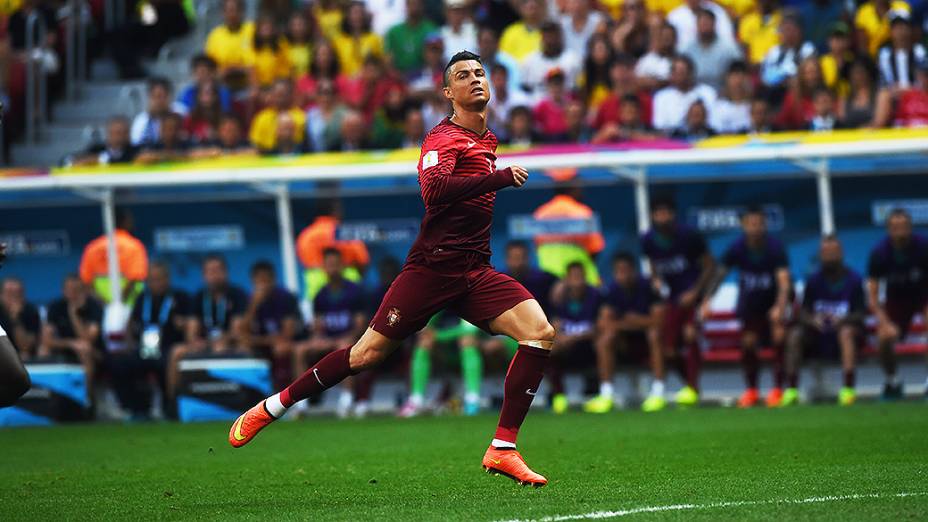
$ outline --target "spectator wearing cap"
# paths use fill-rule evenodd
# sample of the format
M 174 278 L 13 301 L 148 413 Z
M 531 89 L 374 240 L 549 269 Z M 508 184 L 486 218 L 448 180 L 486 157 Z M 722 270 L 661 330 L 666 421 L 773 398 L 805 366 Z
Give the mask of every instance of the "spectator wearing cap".
M 541 0 L 520 0 L 519 7 L 520 20 L 506 27 L 501 36 L 499 45 L 500 49 L 521 64 L 528 56 L 540 50 L 542 45 L 541 27 L 546 15 L 544 4 Z
M 558 68 L 548 70 L 545 80 L 545 94 L 535 106 L 533 110 L 533 118 L 537 128 L 543 139 L 547 142 L 565 141 L 568 130 L 568 124 L 566 114 L 567 105 L 571 98 L 566 88 L 566 79 L 563 71 Z
M 741 49 L 733 42 L 720 39 L 716 33 L 715 14 L 710 10 L 701 8 L 697 15 L 697 39 L 682 52 L 696 64 L 696 83 L 704 83 L 718 89 L 722 88 L 723 78 L 732 63 L 742 58 Z
M 147 88 L 148 94 L 147 108 L 133 119 L 130 131 L 131 143 L 138 146 L 154 143 L 159 139 L 161 117 L 171 112 L 184 113 L 184 107 L 176 101 L 172 103 L 173 87 L 169 80 L 159 77 L 155 77 L 148 80 Z
M 928 60 L 917 65 L 915 75 L 915 81 L 912 87 L 894 92 L 889 89 L 882 89 L 878 96 L 875 120 L 876 124 L 881 127 L 889 125 L 896 127 L 928 127 Z
M 306 123 L 307 127 L 306 132 L 311 150 L 315 152 L 327 151 L 334 147 L 339 137 L 342 118 L 348 110 L 336 95 L 334 83 L 330 80 L 324 79 L 318 83 L 316 102 L 307 112 Z
M 909 11 L 895 10 L 890 13 L 890 41 L 879 50 L 877 62 L 879 70 L 880 82 L 882 86 L 897 89 L 905 89 L 910 87 L 914 84 L 915 76 L 915 70 L 918 64 L 928 59 L 928 54 L 922 44 L 915 41 Z
M 715 135 L 717 133 L 708 125 L 708 113 L 706 105 L 698 99 L 691 104 L 687 110 L 684 124 L 677 128 L 671 133 L 671 137 L 676 139 L 691 140 L 695 140 L 704 139 Z
M 444 44 L 444 61 L 448 62 L 455 53 L 465 50 L 473 52 L 477 50 L 477 29 L 472 20 L 470 0 L 445 0 L 445 23 L 440 30 L 440 37 Z
M 758 0 L 757 9 L 743 17 L 740 22 L 738 30 L 738 37 L 746 46 L 749 63 L 758 64 L 762 62 L 770 49 L 780 43 L 779 27 L 782 19 L 782 12 L 779 6 L 779 0 Z
M 223 0 L 222 6 L 223 16 L 223 23 L 212 30 L 207 37 L 204 49 L 205 54 L 214 60 L 225 83 L 239 88 L 244 86 L 252 67 L 252 56 L 254 36 L 254 25 L 250 22 L 243 22 L 243 5 L 242 0 Z
M 383 56 L 383 40 L 379 35 L 372 31 L 371 16 L 362 1 L 356 0 L 347 6 L 346 14 L 338 31 L 332 36 L 331 41 L 336 53 L 341 72 L 350 77 L 357 75 L 362 67 L 365 58 L 369 56 Z
M 750 111 L 752 87 L 746 64 L 742 62 L 733 62 L 726 73 L 724 86 L 710 111 L 709 126 L 716 132 L 720 134 L 726 134 L 745 133 L 750 126 Z
M 642 122 L 649 126 L 652 119 L 652 98 L 650 92 L 639 87 L 634 74 L 634 58 L 629 55 L 619 54 L 611 64 L 609 70 L 611 85 L 611 93 L 604 99 L 595 113 L 592 126 L 594 131 L 598 133 L 608 126 L 620 123 L 622 111 L 622 105 L 626 102 L 626 98 L 631 97 L 638 101 L 638 113 Z
M 231 93 L 227 87 L 218 83 L 219 78 L 218 73 L 218 67 L 216 61 L 205 54 L 197 54 L 191 59 L 190 68 L 191 74 L 193 78 L 193 82 L 182 90 L 177 97 L 177 102 L 183 106 L 185 113 L 193 109 L 196 104 L 197 93 L 200 86 L 209 83 L 214 83 L 217 87 L 220 106 L 223 112 L 227 112 L 231 110 L 232 106 L 232 98 Z
M 675 55 L 676 43 L 676 29 L 668 23 L 663 23 L 657 31 L 657 36 L 652 43 L 652 49 L 639 60 L 635 67 L 635 74 L 641 88 L 654 91 L 666 85 L 669 79 L 672 61 Z
M 478 32 L 478 47 L 480 56 L 485 69 L 490 75 L 492 82 L 492 75 L 497 65 L 502 66 L 507 71 L 507 83 L 509 92 L 514 93 L 521 90 L 521 83 L 519 80 L 519 67 L 518 63 L 514 58 L 499 50 L 499 37 L 494 29 L 487 27 L 481 27 Z
M 523 88 L 537 98 L 542 94 L 549 71 L 557 68 L 563 73 L 566 89 L 573 89 L 580 68 L 581 58 L 565 48 L 561 26 L 554 22 L 549 21 L 542 24 L 541 30 L 542 38 L 541 49 L 529 55 L 523 60 L 520 76 Z
M 488 113 L 487 124 L 501 140 L 506 135 L 506 124 L 509 119 L 509 113 L 514 107 L 531 105 L 531 99 L 519 87 L 513 88 L 508 78 L 508 70 L 501 63 L 495 63 L 490 70 L 490 85 L 493 101 L 488 107 Z
M 606 18 L 600 13 L 592 9 L 591 0 L 565 0 L 565 14 L 560 17 L 560 23 L 564 37 L 566 49 L 577 56 L 584 56 L 587 52 L 588 43 L 593 34 L 605 30 Z
M 132 163 L 140 150 L 130 142 L 129 119 L 123 116 L 114 116 L 107 121 L 105 142 L 92 145 L 71 159 L 72 165 L 102 165 Z
M 701 100 L 707 108 L 714 104 L 717 94 L 713 88 L 704 84 L 696 84 L 694 78 L 694 66 L 691 60 L 684 56 L 678 56 L 673 60 L 669 85 L 656 93 L 653 102 L 653 114 L 652 123 L 653 127 L 661 131 L 670 132 L 683 125 L 689 107 L 697 100 Z
M 845 20 L 850 20 L 851 16 L 848 12 L 846 2 L 830 0 L 809 0 L 797 6 L 803 25 L 803 30 L 808 40 L 813 43 L 818 51 L 823 53 L 828 50 L 828 39 L 832 34 L 834 25 Z
M 437 26 L 431 21 L 425 17 L 423 0 L 406 0 L 407 15 L 405 21 L 391 28 L 387 33 L 385 40 L 386 51 L 392 59 L 392 65 L 404 75 L 413 74 L 420 70 L 423 64 L 423 49 L 426 36 L 438 30 Z
M 715 27 L 716 33 L 721 40 L 728 42 L 734 42 L 734 33 L 731 20 L 727 12 L 720 6 L 714 2 L 703 0 L 686 0 L 682 5 L 674 9 L 668 14 L 666 19 L 669 24 L 673 25 L 677 32 L 676 51 L 681 52 L 688 48 L 697 38 L 697 16 L 699 11 L 704 9 L 712 11 L 715 16 Z
M 305 116 L 304 112 L 294 104 L 292 83 L 288 80 L 278 80 L 273 84 L 270 94 L 270 105 L 258 113 L 253 120 L 249 133 L 249 138 L 252 144 L 260 150 L 272 150 L 276 148 L 278 115 L 282 113 L 289 113 L 295 124 L 297 141 L 301 142 L 304 140 Z
M 779 29 L 780 37 L 780 43 L 772 47 L 766 55 L 761 66 L 761 81 L 768 88 L 781 94 L 788 81 L 796 75 L 800 62 L 815 55 L 815 47 L 809 42 L 804 40 L 799 19 L 793 14 L 785 14 L 781 20 Z
M 910 12 L 910 5 L 904 0 L 868 0 L 859 5 L 854 20 L 854 25 L 857 30 L 857 48 L 867 50 L 871 57 L 876 57 L 880 48 L 888 41 L 890 34 L 890 17 L 892 12 Z
M 841 97 L 846 96 L 848 87 L 845 71 L 847 64 L 854 60 L 854 53 L 851 47 L 849 28 L 845 22 L 838 22 L 833 25 L 828 41 L 828 51 L 820 57 L 820 63 L 825 86 L 831 89 Z

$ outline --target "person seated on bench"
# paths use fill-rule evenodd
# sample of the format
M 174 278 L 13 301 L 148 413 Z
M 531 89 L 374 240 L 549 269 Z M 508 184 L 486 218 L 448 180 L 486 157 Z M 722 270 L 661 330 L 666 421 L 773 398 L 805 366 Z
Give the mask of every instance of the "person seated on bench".
M 271 361 L 273 384 L 275 390 L 283 389 L 292 379 L 292 366 L 295 340 L 303 331 L 303 321 L 296 296 L 276 284 L 276 273 L 272 264 L 266 260 L 260 260 L 252 265 L 250 272 L 252 287 L 252 296 L 241 320 L 240 343 L 261 357 L 266 357 Z
M 330 352 L 349 346 L 358 340 L 367 327 L 369 317 L 365 313 L 364 293 L 362 288 L 345 277 L 343 256 L 340 250 L 330 247 L 323 252 L 323 269 L 328 282 L 320 289 L 313 300 L 313 325 L 311 337 L 308 341 L 298 343 L 294 351 L 295 363 L 293 368 L 296 375 L 301 375 L 314 363 Z M 367 389 L 356 390 L 358 397 L 350 391 L 356 383 L 350 381 L 343 384 L 343 390 L 338 402 L 337 414 L 341 417 L 349 415 L 356 398 L 355 413 L 361 416 L 366 413 Z
M 880 354 L 886 379 L 883 391 L 883 398 L 889 400 L 902 398 L 903 384 L 896 375 L 896 356 L 894 350 L 896 343 L 906 338 L 915 316 L 920 313 L 928 321 L 928 239 L 912 232 L 912 217 L 905 209 L 893 209 L 886 219 L 887 235 L 873 247 L 869 257 L 867 284 L 870 310 L 877 320 L 877 336 Z M 882 282 L 885 286 L 885 302 L 880 302 L 880 288 Z M 924 394 L 928 397 L 928 380 Z
M 786 334 L 786 323 L 792 286 L 786 249 L 779 240 L 768 234 L 766 216 L 761 207 L 749 207 L 741 216 L 742 235 L 727 248 L 721 260 L 721 264 L 710 283 L 699 313 L 704 320 L 710 316 L 710 304 L 712 297 L 729 272 L 734 269 L 739 270 L 738 295 L 736 313 L 741 325 L 740 345 L 746 384 L 746 390 L 738 400 L 738 407 L 745 408 L 754 406 L 760 399 L 758 390 L 759 354 L 760 348 L 768 344 L 775 350 L 774 374 L 774 385 L 764 401 L 769 408 L 778 406 L 782 398 L 782 347 Z
M 600 395 L 587 403 L 585 410 L 593 412 L 606 412 L 612 408 L 616 352 L 625 360 L 636 364 L 648 360 L 653 377 L 649 393 L 641 407 L 644 412 L 658 411 L 666 407 L 665 390 L 665 356 L 662 345 L 660 328 L 664 309 L 662 299 L 649 280 L 639 275 L 637 268 L 638 262 L 630 253 L 620 252 L 613 257 L 613 280 L 605 289 L 604 302 L 599 315 L 595 345 L 598 372 L 601 384 Z
M 156 261 L 151 264 L 145 289 L 133 306 L 127 330 L 127 343 L 125 349 L 113 352 L 109 361 L 114 389 L 123 408 L 129 412 L 133 421 L 149 420 L 152 394 L 147 382 L 149 375 L 154 375 L 163 397 L 164 413 L 170 418 L 177 417 L 173 400 L 168 400 L 166 381 L 167 366 L 172 350 L 183 344 L 186 325 L 189 320 L 190 300 L 187 294 L 171 287 L 170 268 L 165 262 Z
M 205 286 L 194 295 L 191 304 L 190 317 L 187 321 L 184 344 L 173 349 L 169 357 L 167 381 L 168 392 L 172 398 L 176 396 L 177 387 L 179 383 L 179 363 L 181 359 L 194 355 L 241 355 L 250 353 L 246 347 L 241 345 L 238 338 L 242 316 L 247 307 L 248 297 L 242 289 L 230 283 L 228 279 L 228 266 L 225 258 L 217 254 L 208 254 L 202 263 L 202 272 Z
M 821 270 L 806 278 L 804 294 L 797 324 L 791 328 L 787 338 L 786 369 L 788 387 L 784 392 L 780 406 L 789 406 L 798 402 L 798 376 L 803 355 L 827 357 L 839 354 L 843 373 L 843 386 L 840 390 L 838 399 L 839 405 L 846 406 L 854 403 L 856 396 L 855 388 L 856 354 L 860 347 L 866 310 L 861 276 L 844 263 L 842 247 L 836 236 L 830 235 L 821 239 L 820 250 Z
M 103 309 L 100 303 L 91 297 L 82 280 L 75 273 L 65 277 L 63 285 L 63 297 L 51 303 L 48 309 L 46 324 L 43 330 L 43 346 L 51 350 L 51 358 L 61 358 L 66 361 L 78 361 L 84 369 L 89 403 L 93 404 L 94 381 L 104 360 L 104 346 L 101 327 L 103 316 Z

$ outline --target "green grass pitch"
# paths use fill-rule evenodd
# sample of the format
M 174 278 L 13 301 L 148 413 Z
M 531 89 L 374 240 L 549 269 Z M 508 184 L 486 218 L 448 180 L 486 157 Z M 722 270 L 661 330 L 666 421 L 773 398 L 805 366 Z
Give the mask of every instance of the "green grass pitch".
M 926 520 L 928 512 L 928 404 L 863 404 L 849 408 L 813 406 L 777 411 L 710 409 L 643 414 L 631 411 L 599 416 L 575 413 L 562 416 L 533 411 L 523 428 L 519 446 L 528 462 L 551 480 L 545 489 L 523 488 L 504 478 L 483 474 L 479 462 L 495 427 L 495 416 L 422 418 L 402 421 L 388 417 L 350 422 L 320 419 L 273 424 L 247 447 L 235 451 L 227 445 L 228 424 L 89 425 L 0 431 L 0 520 L 407 520 L 525 520 L 608 511 L 624 520 Z

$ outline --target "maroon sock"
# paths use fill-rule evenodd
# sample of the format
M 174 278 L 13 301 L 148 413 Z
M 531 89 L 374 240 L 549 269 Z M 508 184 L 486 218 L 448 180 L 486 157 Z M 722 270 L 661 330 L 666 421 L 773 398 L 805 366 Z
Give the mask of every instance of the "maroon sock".
M 701 363 L 701 355 L 699 347 L 697 343 L 692 343 L 687 346 L 686 365 L 686 380 L 688 385 L 698 392 L 699 389 L 699 378 Z
M 355 394 L 355 401 L 366 401 L 370 399 L 372 389 L 375 378 L 375 371 L 369 370 L 357 376 L 354 382 Z
M 742 350 L 742 362 L 745 380 L 747 387 L 756 389 L 758 385 L 758 376 L 759 368 L 758 355 L 756 350 Z
M 854 388 L 856 383 L 856 375 L 855 370 L 844 370 L 843 375 L 844 387 Z
M 788 386 L 791 388 L 798 388 L 799 377 L 798 376 L 798 372 L 796 373 L 788 374 L 787 377 Z
M 504 383 L 504 397 L 495 438 L 501 440 L 515 444 L 519 429 L 527 413 L 545 373 L 545 368 L 550 357 L 550 351 L 530 346 L 520 345 L 510 364 Z
M 336 385 L 347 377 L 354 374 L 350 368 L 349 361 L 350 348 L 344 348 L 330 353 L 321 359 L 280 393 L 280 400 L 284 407 L 289 407 L 301 400 L 308 398 Z
M 783 353 L 784 351 L 782 346 L 774 346 L 773 376 L 775 388 L 782 388 L 784 383 Z

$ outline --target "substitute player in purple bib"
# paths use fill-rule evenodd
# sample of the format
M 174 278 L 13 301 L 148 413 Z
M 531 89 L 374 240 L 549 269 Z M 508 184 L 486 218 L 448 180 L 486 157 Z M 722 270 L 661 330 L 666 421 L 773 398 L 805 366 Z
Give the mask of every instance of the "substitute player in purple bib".
M 928 239 L 913 233 L 911 216 L 904 209 L 895 209 L 887 216 L 887 235 L 872 250 L 869 256 L 867 286 L 870 310 L 877 319 L 877 338 L 886 381 L 883 392 L 884 399 L 890 400 L 902 398 L 903 387 L 896 374 L 895 344 L 905 338 L 916 314 L 923 314 L 923 319 L 928 320 Z M 880 300 L 880 283 L 885 285 L 885 300 Z M 928 398 L 928 381 L 924 392 Z
M 777 407 L 782 399 L 783 374 L 782 369 L 782 349 L 786 334 L 786 320 L 788 316 L 792 285 L 786 249 L 778 239 L 768 234 L 765 212 L 759 207 L 750 207 L 740 216 L 743 234 L 728 247 L 722 258 L 720 267 L 709 285 L 700 315 L 704 318 L 709 315 L 711 298 L 730 270 L 735 269 L 739 271 L 738 292 L 736 314 L 741 323 L 740 343 L 746 386 L 746 390 L 739 399 L 738 406 L 742 408 L 751 407 L 758 403 L 759 351 L 763 344 L 771 345 L 775 352 L 774 371 L 774 384 L 765 400 L 767 407 Z
M 520 344 L 506 374 L 503 403 L 497 430 L 482 460 L 485 469 L 537 487 L 547 484 L 546 478 L 532 471 L 516 450 L 516 437 L 544 375 L 555 334 L 540 305 L 521 284 L 491 268 L 489 236 L 496 191 L 510 186 L 521 187 L 527 181 L 528 171 L 516 166 L 500 170 L 495 169 L 497 138 L 487 127 L 487 106 L 490 98 L 489 83 L 479 56 L 466 51 L 455 54 L 445 68 L 443 95 L 452 103 L 453 113 L 425 136 L 418 168 L 421 194 L 425 204 L 425 214 L 416 240 L 402 270 L 389 289 L 365 334 L 353 346 L 337 350 L 323 358 L 283 391 L 264 400 L 238 418 L 230 429 L 229 442 L 236 448 L 248 443 L 261 429 L 282 416 L 293 403 L 331 387 L 351 375 L 377 366 L 408 337 L 423 328 L 434 314 L 445 309 L 491 333 L 508 335 Z

